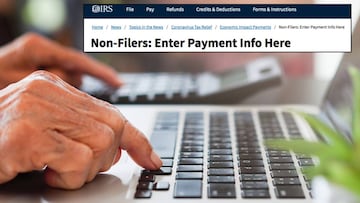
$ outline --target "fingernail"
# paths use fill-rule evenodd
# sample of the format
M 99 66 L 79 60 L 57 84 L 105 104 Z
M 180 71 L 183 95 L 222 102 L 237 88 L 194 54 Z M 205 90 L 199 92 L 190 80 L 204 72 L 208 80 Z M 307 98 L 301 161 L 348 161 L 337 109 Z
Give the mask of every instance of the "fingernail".
M 150 158 L 153 164 L 157 169 L 161 167 L 162 166 L 162 162 L 158 155 L 153 151 L 152 152 Z

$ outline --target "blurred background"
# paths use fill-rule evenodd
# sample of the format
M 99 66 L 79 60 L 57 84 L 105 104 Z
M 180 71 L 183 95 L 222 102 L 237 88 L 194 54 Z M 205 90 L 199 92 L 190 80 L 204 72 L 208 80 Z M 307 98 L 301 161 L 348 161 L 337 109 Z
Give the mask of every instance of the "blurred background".
M 159 0 L 148 1 L 142 0 L 135 1 L 131 0 L 43 0 L 0 0 L 0 46 L 5 44 L 22 34 L 30 31 L 40 33 L 66 46 L 69 46 L 81 50 L 83 49 L 83 26 L 82 5 L 85 3 L 253 3 L 352 3 L 352 7 L 353 17 L 358 16 L 360 9 L 360 1 L 356 0 L 344 0 L 340 1 L 332 0 L 284 0 L 262 1 L 254 0 L 250 1 L 242 0 L 202 0 L 198 1 L 182 0 L 175 0 L 171 1 Z M 240 65 L 259 56 L 268 55 L 274 55 L 278 57 L 284 69 L 284 73 L 289 77 L 313 77 L 321 79 L 330 79 L 336 70 L 336 67 L 341 57 L 341 53 L 235 53 L 97 53 L 92 56 L 112 66 L 116 69 L 122 72 L 137 72 L 148 71 L 152 72 L 163 71 L 175 71 L 198 72 L 206 70 L 218 72 Z

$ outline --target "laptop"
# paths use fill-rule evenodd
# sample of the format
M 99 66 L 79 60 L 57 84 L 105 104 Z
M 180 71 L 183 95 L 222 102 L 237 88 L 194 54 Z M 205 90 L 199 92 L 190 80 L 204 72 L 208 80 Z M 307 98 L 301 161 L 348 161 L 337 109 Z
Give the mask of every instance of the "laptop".
M 238 67 L 234 67 L 229 71 L 225 71 L 220 73 L 210 72 L 203 72 L 195 74 L 179 72 L 131 73 L 120 73 L 119 76 L 124 83 L 124 85 L 117 89 L 111 88 L 101 81 L 89 76 L 83 78 L 82 90 L 96 97 L 114 104 L 170 104 L 204 104 L 208 103 L 217 104 L 230 104 L 235 103 L 261 90 L 281 84 L 282 73 L 280 65 L 276 58 L 272 57 L 262 57 Z
M 288 111 L 290 108 L 316 114 L 327 120 L 340 131 L 348 134 L 350 127 L 351 108 L 350 79 L 347 74 L 347 67 L 352 64 L 360 68 L 360 26 L 359 21 L 353 35 L 352 53 L 345 53 L 336 74 L 320 107 L 299 105 L 278 106 L 244 106 L 238 105 L 224 106 L 202 105 L 123 105 L 118 107 L 130 121 L 148 136 L 155 149 L 163 159 L 164 164 L 160 171 L 149 171 L 139 168 L 124 152 L 119 162 L 107 172 L 98 175 L 94 181 L 75 191 L 67 191 L 50 188 L 43 183 L 41 172 L 24 173 L 8 183 L 0 185 L 0 202 L 113 202 L 236 202 L 253 203 L 312 202 L 312 190 L 309 178 L 302 174 L 302 167 L 310 167 L 317 163 L 313 158 L 282 151 L 268 149 L 263 146 L 263 140 L 267 138 L 283 138 L 317 140 L 316 136 L 306 122 Z

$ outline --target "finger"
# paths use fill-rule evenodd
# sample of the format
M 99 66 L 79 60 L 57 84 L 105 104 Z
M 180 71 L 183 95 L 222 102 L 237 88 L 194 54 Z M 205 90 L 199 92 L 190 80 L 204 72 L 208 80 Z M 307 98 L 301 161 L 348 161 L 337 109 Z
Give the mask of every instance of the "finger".
M 93 59 L 86 55 L 67 48 L 68 49 L 54 45 L 52 53 L 48 53 L 49 57 L 44 58 L 42 63 L 52 65 L 54 66 L 63 67 L 67 70 L 74 71 L 80 71 L 86 74 L 88 74 L 98 78 L 104 81 L 110 85 L 115 87 L 119 87 L 122 83 L 114 70 L 110 67 Z M 46 60 L 52 58 L 55 60 L 48 61 Z M 64 66 L 64 60 L 68 62 Z
M 2 165 L 5 164 L 4 162 L 4 160 L 3 163 L 4 164 L 1 164 L 0 165 L 0 184 L 5 183 L 11 180 L 16 177 L 17 173 L 9 173 L 9 170 L 3 170 L 8 166 L 4 165 Z M 6 165 L 7 164 L 9 163 L 6 163 Z
M 99 168 L 98 172 L 103 172 L 109 170 L 111 167 L 112 166 L 118 162 L 121 156 L 121 149 L 117 147 L 116 148 L 115 150 L 111 150 L 110 153 L 108 153 L 106 160 L 102 166 L 102 167 Z
M 42 169 L 45 165 L 51 171 L 48 175 L 45 171 L 45 180 L 48 185 L 55 187 L 69 189 L 73 189 L 81 187 L 86 182 L 93 158 L 93 152 L 88 146 L 74 141 L 60 134 L 56 130 L 44 129 L 34 127 L 34 121 L 25 119 L 28 121 L 20 122 L 16 122 L 12 128 L 12 132 L 16 133 L 8 136 L 8 141 L 3 146 L 12 156 L 3 159 L 10 159 L 10 161 L 5 160 L 5 163 L 8 163 L 11 173 L 16 172 L 24 172 Z M 23 130 L 26 125 L 25 132 L 29 133 L 26 141 L 22 141 L 25 136 Z M 20 130 L 22 127 L 23 131 L 15 131 L 16 129 Z M 17 146 L 13 144 L 17 142 Z M 37 118 L 32 118 L 36 120 Z
M 94 122 L 92 127 L 88 126 L 88 128 L 84 129 L 82 132 L 70 135 L 66 135 L 77 141 L 85 144 L 91 148 L 93 152 L 93 158 L 87 178 L 87 182 L 92 181 L 99 172 L 108 170 L 113 164 L 114 158 L 116 156 L 118 149 L 118 145 L 114 141 L 115 136 L 113 131 L 107 126 L 101 123 Z M 99 127 L 93 127 L 97 125 Z
M 110 67 L 91 58 L 82 53 L 77 53 L 79 52 L 69 49 L 65 51 L 62 47 L 55 48 L 53 53 L 48 53 L 51 54 L 58 55 L 52 58 L 58 59 L 53 61 L 53 66 L 63 67 L 67 70 L 74 71 L 80 71 L 86 74 L 91 75 L 104 81 L 110 85 L 114 87 L 118 87 L 122 85 L 122 82 L 118 76 L 117 72 Z M 68 61 L 65 66 L 61 66 L 64 60 Z M 44 61 L 44 63 L 48 63 L 50 61 Z M 52 56 L 48 57 L 51 58 Z
M 84 54 L 69 48 L 64 47 L 36 34 L 28 34 L 20 39 L 28 48 L 30 52 L 24 53 L 24 57 L 31 58 L 27 61 L 29 61 L 29 65 L 37 67 L 41 66 L 46 67 L 60 67 L 66 70 L 71 71 L 77 71 L 89 74 L 102 80 L 106 82 L 110 85 L 116 87 L 120 86 L 122 83 L 118 77 L 116 72 L 110 67 L 102 63 L 95 60 Z
M 120 147 L 128 152 L 128 153 L 136 163 L 145 168 L 150 169 L 154 169 L 152 170 L 158 169 L 162 166 L 162 162 L 159 157 L 153 150 L 149 142 L 143 134 L 131 124 L 127 121 L 125 121 L 122 132 L 120 142 Z
M 123 151 L 119 148 L 118 147 L 116 151 L 115 149 L 115 153 L 111 156 L 110 155 L 108 160 L 107 158 L 106 164 L 104 164 L 102 168 L 100 168 L 99 172 L 103 172 L 109 170 L 111 166 L 115 165 L 120 159 L 121 157 L 121 153 L 122 155 L 121 151 Z
M 80 115 L 75 112 L 73 112 L 71 119 L 67 118 L 65 122 L 63 118 L 58 118 L 57 125 L 55 126 L 57 131 L 62 134 L 66 137 L 71 139 L 77 142 L 84 144 L 90 148 L 93 152 L 93 156 L 88 173 L 86 180 L 86 182 L 92 181 L 99 172 L 108 170 L 112 166 L 114 161 L 114 157 L 116 157 L 118 152 L 118 145 L 115 141 L 115 137 L 114 133 L 112 129 L 106 125 L 95 120 L 89 117 L 84 119 L 84 116 Z M 60 116 L 65 114 L 59 113 Z
M 68 189 L 76 189 L 81 187 L 87 180 L 88 176 L 91 166 L 93 154 L 90 148 L 85 145 L 78 143 L 58 134 L 57 136 L 60 137 L 62 145 L 65 146 L 65 150 L 60 153 L 58 153 L 51 151 L 52 156 L 47 157 L 46 164 L 47 162 L 47 168 L 45 171 L 45 182 L 52 187 Z
M 47 66 L 46 70 L 56 75 L 66 82 L 77 88 L 81 86 L 82 82 L 82 73 L 78 71 L 69 71 L 59 68 L 54 67 L 48 68 Z
M 117 151 L 116 157 L 115 155 L 112 165 L 113 164 L 114 165 L 115 164 L 120 160 L 121 156 L 122 152 L 121 154 L 122 150 L 119 148 Z
M 15 71 L 6 71 L 6 74 L 0 74 L 0 89 L 4 88 L 10 84 L 14 84 L 13 83 L 22 79 L 32 73 L 35 69 L 24 70 L 19 68 Z

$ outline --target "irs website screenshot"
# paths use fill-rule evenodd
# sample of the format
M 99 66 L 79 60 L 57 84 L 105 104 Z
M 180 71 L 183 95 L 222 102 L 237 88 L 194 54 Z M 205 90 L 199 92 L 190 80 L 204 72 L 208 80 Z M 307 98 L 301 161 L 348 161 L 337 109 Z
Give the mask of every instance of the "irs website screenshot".
M 84 5 L 84 52 L 91 52 L 351 52 L 351 5 L 316 5 L 312 4 L 298 5 L 291 4 L 287 5 L 270 5 L 212 4 L 199 5 L 195 4 L 185 4 L 169 5 L 165 4 L 113 5 Z

